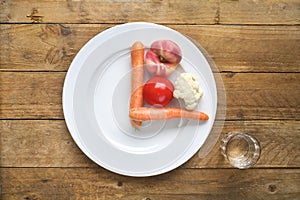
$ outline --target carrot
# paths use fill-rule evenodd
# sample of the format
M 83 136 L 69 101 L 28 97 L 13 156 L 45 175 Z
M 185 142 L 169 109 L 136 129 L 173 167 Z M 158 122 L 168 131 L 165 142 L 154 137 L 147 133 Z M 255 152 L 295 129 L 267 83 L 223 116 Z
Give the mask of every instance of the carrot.
M 132 120 L 140 121 L 155 120 L 162 120 L 176 118 L 181 118 L 197 120 L 207 120 L 209 119 L 208 115 L 202 112 L 196 111 L 189 111 L 185 109 L 179 108 L 153 108 L 143 107 L 140 107 L 136 108 L 132 108 L 130 109 L 130 113 L 129 115 Z
M 142 42 L 138 41 L 137 41 L 132 45 L 131 52 L 131 61 L 132 69 L 131 88 L 131 92 L 130 109 L 134 108 L 138 108 L 143 106 L 143 97 L 144 69 L 144 46 Z M 131 122 L 134 127 L 138 127 L 142 125 L 142 121 L 131 120 Z
M 132 45 L 131 52 L 132 73 L 131 84 L 131 91 L 130 108 L 129 115 L 131 122 L 134 127 L 138 127 L 141 126 L 143 121 L 152 120 L 162 120 L 176 118 L 183 118 L 197 120 L 208 120 L 208 115 L 202 112 L 196 111 L 189 111 L 185 109 L 179 108 L 153 108 L 143 107 L 143 90 L 144 76 L 143 78 L 144 72 L 144 45 L 139 40 Z

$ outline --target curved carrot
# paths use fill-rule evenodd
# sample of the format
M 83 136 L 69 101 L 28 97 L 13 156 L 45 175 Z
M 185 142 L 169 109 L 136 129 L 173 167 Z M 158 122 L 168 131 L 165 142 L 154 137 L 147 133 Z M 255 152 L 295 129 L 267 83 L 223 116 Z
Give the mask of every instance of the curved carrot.
M 130 113 L 129 115 L 132 120 L 140 121 L 155 120 L 162 120 L 176 118 L 181 118 L 197 120 L 207 120 L 209 119 L 208 115 L 202 112 L 196 111 L 189 111 L 184 109 L 178 108 L 153 108 L 143 107 L 140 107 L 136 108 L 132 108 L 130 109 Z
M 135 108 L 142 107 L 143 105 L 143 97 L 144 69 L 144 46 L 142 42 L 138 41 L 137 41 L 132 45 L 131 52 L 131 59 L 132 69 L 131 88 L 131 92 L 130 109 Z M 143 121 L 139 121 L 131 120 L 132 125 L 135 127 L 141 126 Z

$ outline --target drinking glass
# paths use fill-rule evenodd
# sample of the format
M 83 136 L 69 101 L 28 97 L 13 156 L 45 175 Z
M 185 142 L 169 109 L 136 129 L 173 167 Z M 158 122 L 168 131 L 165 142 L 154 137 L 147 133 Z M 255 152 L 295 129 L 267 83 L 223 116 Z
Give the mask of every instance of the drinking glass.
M 226 158 L 231 165 L 240 169 L 244 169 L 248 168 L 252 166 L 256 163 L 259 158 L 261 149 L 258 140 L 254 137 L 246 133 L 238 132 L 231 132 L 227 134 L 223 137 L 223 138 L 220 146 L 222 155 Z

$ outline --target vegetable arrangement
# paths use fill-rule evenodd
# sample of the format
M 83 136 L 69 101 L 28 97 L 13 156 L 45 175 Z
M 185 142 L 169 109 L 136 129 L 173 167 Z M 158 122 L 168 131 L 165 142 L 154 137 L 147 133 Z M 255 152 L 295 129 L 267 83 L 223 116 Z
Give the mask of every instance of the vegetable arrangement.
M 199 111 L 193 110 L 197 105 L 203 93 L 200 89 L 198 83 L 193 75 L 189 73 L 183 73 L 178 76 L 174 86 L 166 77 L 175 71 L 182 58 L 181 48 L 177 44 L 170 40 L 160 40 L 153 42 L 146 54 L 146 70 L 155 77 L 150 78 L 144 85 L 144 46 L 142 42 L 137 41 L 132 45 L 131 52 L 132 73 L 131 86 L 131 94 L 129 116 L 131 120 L 132 126 L 137 127 L 141 126 L 143 121 L 152 120 L 162 120 L 176 118 L 183 118 L 197 120 L 208 120 L 209 118 L 207 114 Z M 171 107 L 165 107 L 174 97 L 183 99 L 186 105 L 186 109 Z M 143 103 L 144 99 L 149 104 L 156 108 L 143 107 Z

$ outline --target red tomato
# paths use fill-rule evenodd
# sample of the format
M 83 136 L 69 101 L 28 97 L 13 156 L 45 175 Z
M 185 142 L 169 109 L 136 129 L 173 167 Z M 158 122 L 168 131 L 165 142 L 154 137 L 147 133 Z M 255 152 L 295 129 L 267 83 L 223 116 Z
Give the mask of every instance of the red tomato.
M 174 87 L 172 83 L 167 78 L 161 77 L 153 77 L 147 81 L 143 88 L 143 96 L 146 102 L 151 105 L 158 107 L 163 107 L 165 106 L 172 100 L 173 96 Z

